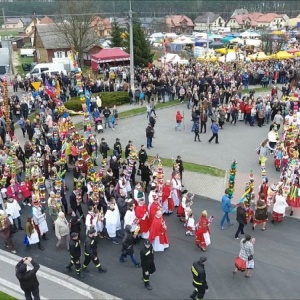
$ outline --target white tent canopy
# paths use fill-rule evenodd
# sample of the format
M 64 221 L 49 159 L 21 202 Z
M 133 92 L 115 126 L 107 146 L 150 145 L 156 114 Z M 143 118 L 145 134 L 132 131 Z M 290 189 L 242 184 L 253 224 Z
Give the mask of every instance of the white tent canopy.
M 246 32 L 241 33 L 241 37 L 246 38 L 256 38 L 262 36 L 258 33 L 249 31 L 244 31 Z
M 177 37 L 178 36 L 174 33 L 167 33 L 163 36 L 166 38 L 172 38 L 176 39 Z
M 225 62 L 242 61 L 250 61 L 250 59 L 246 57 L 246 60 L 245 57 L 243 54 L 234 52 L 232 52 L 228 53 L 228 54 L 221 57 L 219 59 L 220 62 Z
M 179 64 L 187 64 L 188 62 L 187 60 L 181 59 L 181 57 L 177 54 L 167 53 L 166 55 L 162 57 L 161 61 L 164 63 Z
M 150 35 L 150 38 L 164 38 L 164 34 L 160 32 L 156 33 L 154 33 Z

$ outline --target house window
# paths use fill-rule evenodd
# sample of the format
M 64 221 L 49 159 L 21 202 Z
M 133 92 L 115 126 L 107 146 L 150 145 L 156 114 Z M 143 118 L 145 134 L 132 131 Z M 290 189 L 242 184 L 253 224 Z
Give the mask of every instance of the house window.
M 65 52 L 63 51 L 57 51 L 55 52 L 54 53 L 54 57 L 57 58 L 65 58 Z

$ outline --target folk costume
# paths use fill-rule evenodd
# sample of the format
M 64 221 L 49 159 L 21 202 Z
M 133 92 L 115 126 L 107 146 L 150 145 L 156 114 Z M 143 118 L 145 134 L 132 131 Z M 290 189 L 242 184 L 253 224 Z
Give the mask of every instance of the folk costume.
M 154 252 L 159 252 L 163 251 L 167 248 L 169 247 L 169 241 L 167 233 L 167 227 L 162 215 L 162 211 L 158 211 L 155 216 L 151 225 L 150 230 L 149 236 L 149 240 L 152 244 Z
M 180 203 L 180 199 L 181 189 L 182 187 L 179 173 L 176 173 L 173 177 L 171 181 L 172 185 L 172 199 L 175 207 L 178 207 Z
M 138 205 L 135 209 L 136 218 L 138 219 L 138 223 L 140 227 L 139 234 L 143 239 L 147 239 L 149 236 L 149 227 L 150 229 L 149 220 L 149 215 L 147 206 L 145 203 L 143 198 L 141 198 Z
M 209 220 L 207 219 L 207 215 L 202 213 L 197 225 L 196 224 L 195 241 L 196 245 L 203 251 L 206 251 L 206 247 L 210 244 L 210 237 Z

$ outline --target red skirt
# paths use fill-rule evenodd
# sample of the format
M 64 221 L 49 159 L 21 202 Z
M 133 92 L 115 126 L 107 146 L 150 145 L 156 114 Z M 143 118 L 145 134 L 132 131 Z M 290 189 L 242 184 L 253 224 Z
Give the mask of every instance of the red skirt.
M 282 222 L 283 220 L 283 214 L 280 214 L 273 211 L 272 214 L 272 220 L 279 222 Z
M 247 262 L 239 257 L 236 257 L 235 262 L 235 266 L 239 271 L 244 272 L 247 268 Z
M 202 228 L 200 229 L 198 229 L 195 234 L 195 241 L 196 245 L 197 245 L 201 248 L 206 248 L 206 244 L 205 242 L 204 235 L 203 235 L 205 232 L 204 233 Z
M 292 198 L 288 195 L 287 200 L 288 205 L 293 208 L 295 208 L 300 207 L 300 198 L 299 196 L 295 198 L 290 199 Z
M 261 220 L 254 219 L 254 224 L 257 224 L 255 225 L 260 224 L 267 222 L 268 220 L 269 219 Z
M 174 202 L 172 198 L 170 197 L 167 199 L 168 203 L 168 212 L 172 212 L 174 209 Z
M 185 217 L 185 213 L 184 209 L 181 204 L 180 204 L 177 209 L 177 217 L 182 217 L 180 218 Z

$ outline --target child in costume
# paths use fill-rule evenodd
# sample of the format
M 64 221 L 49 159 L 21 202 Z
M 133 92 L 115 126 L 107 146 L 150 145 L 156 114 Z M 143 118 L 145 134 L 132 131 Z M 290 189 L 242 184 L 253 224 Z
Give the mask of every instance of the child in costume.
M 291 208 L 290 216 L 294 216 L 293 215 L 294 208 L 300 207 L 299 182 L 299 177 L 296 177 L 290 187 L 290 189 L 287 198 L 287 202 L 288 204 Z
M 185 234 L 185 235 L 194 236 L 195 226 L 195 221 L 191 208 L 188 213 L 187 226 L 187 230 Z
M 277 147 L 275 151 L 274 160 L 275 158 L 274 162 L 276 171 L 280 171 L 282 161 L 283 157 L 283 151 L 281 146 L 280 145 L 278 146 Z

